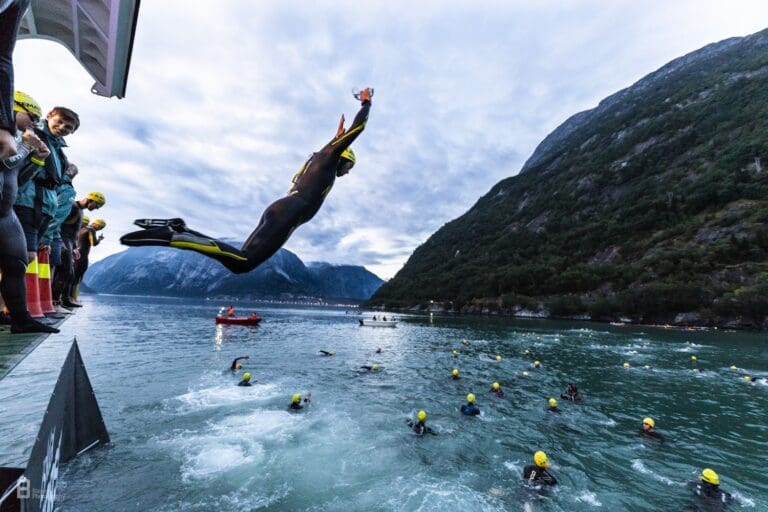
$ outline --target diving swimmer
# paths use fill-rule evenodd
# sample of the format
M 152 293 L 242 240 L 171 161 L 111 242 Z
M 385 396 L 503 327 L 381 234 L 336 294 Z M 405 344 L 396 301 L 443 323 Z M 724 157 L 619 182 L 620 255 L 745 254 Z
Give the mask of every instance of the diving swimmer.
M 557 481 L 555 477 L 546 470 L 549 465 L 547 455 L 542 451 L 537 451 L 534 455 L 534 465 L 529 465 L 524 468 L 523 474 L 523 478 L 529 482 L 535 484 L 556 485 Z
M 417 414 L 417 421 L 408 420 L 407 423 L 417 435 L 426 435 L 424 434 L 438 435 L 435 431 L 425 425 L 427 415 L 424 410 L 420 410 Z
M 324 350 L 319 350 L 319 353 L 324 356 L 331 356 L 335 355 L 335 352 L 328 351 Z
M 249 272 L 271 257 L 288 239 L 294 230 L 314 217 L 333 185 L 336 178 L 346 175 L 355 164 L 355 156 L 350 146 L 365 128 L 371 106 L 372 88 L 366 88 L 356 96 L 361 102 L 361 107 L 349 129 L 344 131 L 344 116 L 340 121 L 336 136 L 318 152 L 314 153 L 304 164 L 293 178 L 288 194 L 269 205 L 264 212 L 258 225 L 240 249 L 198 232 L 188 229 L 183 219 L 140 219 L 133 222 L 144 229 L 126 234 L 121 239 L 122 244 L 130 246 L 165 246 L 194 251 L 219 261 L 232 272 L 237 274 Z
M 474 416 L 480 414 L 480 409 L 475 403 L 475 397 L 473 393 L 469 393 L 466 398 L 467 403 L 461 406 L 461 410 L 462 414 L 467 415 Z

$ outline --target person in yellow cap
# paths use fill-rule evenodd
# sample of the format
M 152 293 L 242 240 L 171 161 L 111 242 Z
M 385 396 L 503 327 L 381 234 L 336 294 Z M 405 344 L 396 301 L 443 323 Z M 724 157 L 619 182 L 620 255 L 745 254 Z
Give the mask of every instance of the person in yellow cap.
M 454 380 L 459 380 L 460 378 L 459 371 L 457 368 L 453 368 L 451 375 L 451 379 Z
M 100 233 L 97 237 L 96 232 L 103 230 L 106 226 L 106 222 L 102 219 L 96 219 L 92 222 L 86 222 L 87 216 L 83 214 L 83 221 L 86 225 L 81 228 L 78 233 L 76 246 L 79 256 L 74 263 L 73 289 L 67 294 L 74 299 L 77 299 L 79 286 L 89 265 L 89 260 L 90 250 L 101 242 L 104 237 Z
M 82 222 L 83 210 L 91 211 L 103 207 L 106 202 L 105 196 L 100 192 L 90 192 L 83 198 L 69 204 L 68 208 L 69 212 L 55 229 L 53 234 L 46 234 L 54 239 L 58 235 L 62 242 L 60 264 L 56 268 L 52 286 L 52 294 L 54 302 L 60 302 L 62 306 L 69 308 L 82 306 L 72 298 L 74 275 L 74 262 L 80 257 L 79 250 L 76 244 Z
M 533 456 L 534 464 L 525 466 L 523 473 L 523 477 L 527 482 L 531 484 L 552 486 L 557 484 L 556 478 L 548 471 L 549 463 L 546 453 L 542 451 L 537 451 Z
M 505 395 L 503 390 L 501 387 L 499 382 L 494 382 L 491 387 L 491 388 L 490 392 L 495 396 L 499 398 L 503 398 Z
M 686 485 L 693 491 L 693 510 L 710 511 L 715 512 L 724 511 L 729 504 L 733 502 L 733 498 L 731 494 L 725 491 L 720 488 L 720 480 L 718 474 L 710 468 L 705 468 L 701 473 L 699 480 L 690 482 Z
M 663 441 L 663 437 L 660 433 L 655 430 L 655 420 L 649 417 L 645 417 L 642 422 L 642 426 L 640 430 L 640 434 L 646 437 L 655 439 L 659 441 Z
M 242 377 L 242 379 L 238 384 L 238 386 L 251 386 L 251 375 L 249 372 L 245 372 Z
M 417 421 L 408 420 L 407 423 L 410 428 L 419 436 L 427 434 L 436 435 L 438 434 L 435 431 L 426 425 L 427 413 L 423 410 L 419 410 L 417 414 Z
M 296 393 L 292 395 L 292 400 L 288 410 L 300 410 L 304 408 L 304 405 L 302 405 L 302 397 L 300 393 Z M 303 402 L 304 404 L 309 405 L 311 401 L 311 393 L 307 393 L 306 397 L 304 397 Z
M 269 258 L 285 243 L 296 228 L 312 219 L 321 207 L 325 198 L 333 186 L 336 178 L 346 175 L 355 164 L 356 158 L 350 146 L 366 127 L 374 90 L 366 88 L 355 97 L 362 103 L 350 129 L 345 131 L 343 115 L 334 138 L 318 152 L 313 154 L 293 177 L 291 188 L 287 195 L 272 203 L 264 212 L 258 225 L 240 249 L 198 232 L 188 229 L 183 219 L 138 219 L 134 223 L 144 229 L 126 234 L 121 239 L 121 243 L 130 246 L 142 246 L 146 245 L 165 246 L 194 251 L 218 261 L 233 273 L 239 274 L 251 271 Z
M 363 365 L 359 368 L 366 370 L 370 372 L 375 372 L 380 371 L 380 368 L 378 364 L 373 364 L 371 365 Z
M 11 333 L 54 333 L 60 330 L 32 318 L 27 308 L 27 292 L 25 278 L 29 257 L 36 257 L 37 245 L 34 246 L 34 253 L 29 250 L 30 245 L 26 235 L 27 230 L 34 230 L 36 245 L 39 227 L 34 228 L 21 223 L 14 206 L 18 196 L 18 184 L 22 175 L 33 175 L 40 172 L 41 166 L 49 153 L 48 149 L 32 130 L 34 119 L 39 118 L 40 109 L 35 100 L 20 91 L 15 91 L 11 122 L 15 121 L 16 127 L 11 126 L 16 137 L 10 140 L 16 141 L 16 154 L 0 161 L 0 292 L 8 310 L 8 317 L 5 321 L 11 323 Z M 25 221 L 34 225 L 34 211 L 29 209 Z
M 531 368 L 532 369 L 539 369 L 541 366 L 541 364 L 539 360 L 536 360 L 532 363 Z
M 475 416 L 480 414 L 480 409 L 475 403 L 475 396 L 473 393 L 469 393 L 466 398 L 467 403 L 461 406 L 461 410 L 462 414 L 471 416 Z
M 561 411 L 559 409 L 557 400 L 554 398 L 549 398 L 547 404 L 547 412 L 551 413 L 560 414 Z

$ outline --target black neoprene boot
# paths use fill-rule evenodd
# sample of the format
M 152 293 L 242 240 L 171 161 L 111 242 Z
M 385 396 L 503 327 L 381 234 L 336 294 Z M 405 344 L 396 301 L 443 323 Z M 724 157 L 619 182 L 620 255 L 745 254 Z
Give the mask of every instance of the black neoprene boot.
M 59 333 L 60 330 L 52 326 L 43 323 L 36 320 L 27 314 L 25 316 L 17 321 L 12 318 L 11 323 L 11 333 L 15 334 L 28 333 Z

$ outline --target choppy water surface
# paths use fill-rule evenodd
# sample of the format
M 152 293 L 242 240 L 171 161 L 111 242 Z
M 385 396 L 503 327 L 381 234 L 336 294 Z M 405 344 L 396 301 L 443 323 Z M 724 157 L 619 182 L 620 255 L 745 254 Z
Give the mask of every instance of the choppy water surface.
M 736 495 L 735 509 L 768 510 L 768 481 L 765 466 L 768 455 L 768 341 L 763 334 L 675 332 L 660 329 L 481 318 L 403 316 L 397 329 L 359 328 L 356 318 L 339 309 L 252 307 L 265 318 L 258 328 L 213 325 L 218 303 L 102 296 L 85 298 L 86 307 L 0 383 L 3 417 L 0 421 L 0 465 L 23 465 L 71 336 L 76 335 L 113 442 L 110 447 L 95 450 L 66 466 L 58 496 L 60 511 L 355 510 L 522 510 L 561 511 L 602 510 L 683 510 L 689 502 L 684 483 L 695 478 L 702 467 L 712 467 L 720 474 L 722 486 Z M 547 451 L 561 484 L 545 495 L 531 495 L 521 489 L 521 471 L 538 449 Z M 568 381 L 576 382 L 588 402 L 582 406 L 561 402 L 562 415 L 554 422 L 544 412 L 547 397 L 560 395 Z M 440 433 L 437 437 L 416 438 L 404 423 L 421 408 L 428 410 L 428 424 Z M 238 355 L 251 355 L 245 366 L 258 382 L 251 388 L 235 386 L 238 378 L 224 371 Z M 660 446 L 636 435 L 643 416 L 652 416 L 668 441 Z M 312 391 L 313 403 L 308 410 L 293 414 L 286 411 L 292 393 Z M 474 392 L 483 415 L 474 418 L 462 417 L 458 410 L 467 392 Z M 544 366 L 523 379 L 531 360 L 522 356 L 526 347 Z M 505 399 L 492 398 L 487 391 L 498 380 L 508 395 Z M 359 366 L 376 362 L 384 369 L 376 374 L 361 372 Z M 753 386 L 740 379 L 745 372 L 764 379 Z M 700 372 L 691 371 L 691 355 L 697 355 Z M 463 379 L 451 381 L 451 368 L 458 367 Z M 320 348 L 337 352 L 333 357 L 318 356 Z

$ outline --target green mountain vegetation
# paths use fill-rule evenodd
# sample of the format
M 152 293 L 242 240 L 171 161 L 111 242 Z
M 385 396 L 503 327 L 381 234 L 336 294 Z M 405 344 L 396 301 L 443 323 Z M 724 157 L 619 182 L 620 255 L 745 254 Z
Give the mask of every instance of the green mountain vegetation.
M 367 304 L 391 307 L 426 307 L 432 302 L 453 311 L 571 317 L 749 328 L 768 328 L 768 68 L 768 35 L 766 31 L 713 44 L 669 63 L 630 87 L 603 100 L 595 109 L 574 115 L 543 140 L 518 175 L 499 182 L 465 214 L 443 226 L 414 252 L 399 274 L 383 285 Z

